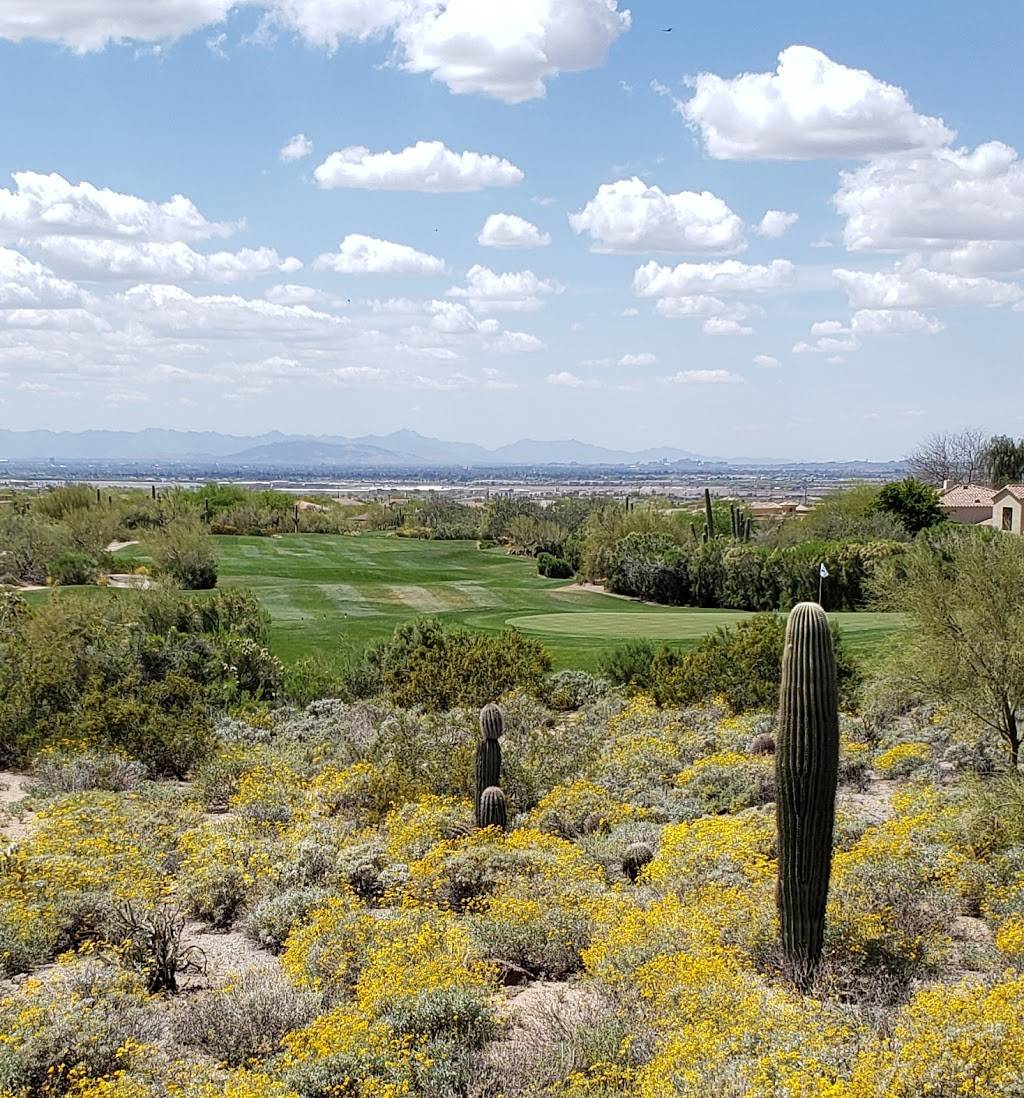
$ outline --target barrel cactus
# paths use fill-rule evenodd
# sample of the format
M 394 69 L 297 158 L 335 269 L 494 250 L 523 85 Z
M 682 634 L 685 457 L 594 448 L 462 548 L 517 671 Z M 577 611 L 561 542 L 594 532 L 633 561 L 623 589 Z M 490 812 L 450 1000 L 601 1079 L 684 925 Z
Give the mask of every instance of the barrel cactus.
M 787 625 L 783 658 L 778 735 L 776 754 L 778 858 L 777 898 L 783 954 L 791 978 L 803 990 L 813 981 L 823 947 L 825 915 L 831 865 L 839 748 L 838 705 L 835 659 L 831 632 L 825 611 L 816 603 L 800 603 L 791 611 Z
M 507 805 L 504 793 L 499 787 L 493 786 L 485 789 L 481 796 L 479 814 L 479 826 L 483 828 L 490 827 L 498 827 L 505 831 L 507 824 Z
M 622 862 L 622 870 L 631 882 L 635 883 L 644 866 L 651 862 L 654 856 L 653 848 L 647 842 L 634 842 L 629 845 L 623 853 Z
M 477 748 L 475 774 L 475 816 L 478 826 L 487 826 L 481 822 L 481 801 L 484 791 L 491 787 L 499 787 L 501 783 L 502 752 L 500 742 L 500 738 L 504 730 L 504 719 L 500 708 L 493 704 L 489 704 L 480 711 L 480 726 L 482 735 Z

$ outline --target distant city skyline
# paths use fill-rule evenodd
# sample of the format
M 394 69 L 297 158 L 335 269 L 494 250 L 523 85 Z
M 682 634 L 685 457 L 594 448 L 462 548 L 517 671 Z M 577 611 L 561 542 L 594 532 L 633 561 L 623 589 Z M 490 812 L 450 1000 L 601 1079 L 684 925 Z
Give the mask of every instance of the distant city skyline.
M 667 446 L 702 454 L 803 460 L 900 459 L 928 432 L 969 427 L 1020 435 L 1024 309 L 1024 133 L 1018 53 L 1024 7 L 1000 0 L 969 10 L 950 1 L 866 2 L 847 10 L 803 0 L 718 5 L 695 14 L 665 0 L 630 6 L 621 0 L 195 0 L 175 5 L 147 0 L 6 0 L 0 8 L 0 56 L 8 82 L 0 173 L 0 428 L 69 430 L 165 428 L 246 434 L 385 435 L 399 429 L 495 448 L 522 439 L 574 439 L 622 451 Z

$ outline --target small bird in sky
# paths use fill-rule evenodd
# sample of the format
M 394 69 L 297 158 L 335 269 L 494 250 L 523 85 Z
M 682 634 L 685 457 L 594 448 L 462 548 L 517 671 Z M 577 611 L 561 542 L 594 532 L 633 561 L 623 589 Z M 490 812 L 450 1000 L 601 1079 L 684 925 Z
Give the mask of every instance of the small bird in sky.
M 666 28 L 662 28 L 663 33 L 671 33 L 673 29 L 672 27 L 668 27 Z

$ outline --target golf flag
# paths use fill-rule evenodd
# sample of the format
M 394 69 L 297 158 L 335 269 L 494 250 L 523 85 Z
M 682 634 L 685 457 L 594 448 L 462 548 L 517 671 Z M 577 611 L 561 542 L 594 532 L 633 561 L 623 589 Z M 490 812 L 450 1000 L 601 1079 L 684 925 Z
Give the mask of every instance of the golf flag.
M 829 577 L 829 573 L 824 562 L 820 564 L 819 574 L 822 579 Z

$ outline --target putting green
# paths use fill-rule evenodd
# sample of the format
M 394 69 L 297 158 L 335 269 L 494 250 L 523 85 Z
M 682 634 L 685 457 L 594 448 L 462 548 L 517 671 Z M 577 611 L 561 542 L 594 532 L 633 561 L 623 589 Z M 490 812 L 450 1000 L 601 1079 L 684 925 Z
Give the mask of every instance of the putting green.
M 620 611 L 531 614 L 509 618 L 507 624 L 527 634 L 550 636 L 602 637 L 610 640 L 642 637 L 651 639 L 672 641 L 698 638 L 722 625 L 729 625 L 750 616 L 740 611 L 687 609 L 683 612 L 676 613 L 669 611 L 624 613 Z

